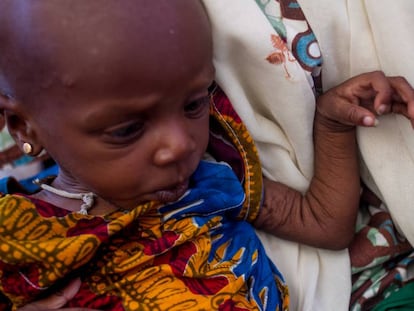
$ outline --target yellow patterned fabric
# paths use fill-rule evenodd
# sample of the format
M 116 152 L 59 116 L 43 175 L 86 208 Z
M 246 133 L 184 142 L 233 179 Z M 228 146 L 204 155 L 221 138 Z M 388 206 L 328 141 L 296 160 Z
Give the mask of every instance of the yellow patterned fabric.
M 211 139 L 209 149 L 216 159 L 224 158 L 230 163 L 202 161 L 192 177 L 190 190 L 179 201 L 163 205 L 153 202 L 141 205 L 128 212 L 116 212 L 103 216 L 81 215 L 26 196 L 18 195 L 8 195 L 0 199 L 0 290 L 2 294 L 0 308 L 14 310 L 18 307 L 56 290 L 74 277 L 81 277 L 82 285 L 78 293 L 67 305 L 110 310 L 287 310 L 288 299 L 287 288 L 280 273 L 267 257 L 263 248 L 250 223 L 257 215 L 260 206 L 262 190 L 262 178 L 257 153 L 249 135 L 224 95 L 219 91 L 215 96 L 215 103 L 211 110 Z

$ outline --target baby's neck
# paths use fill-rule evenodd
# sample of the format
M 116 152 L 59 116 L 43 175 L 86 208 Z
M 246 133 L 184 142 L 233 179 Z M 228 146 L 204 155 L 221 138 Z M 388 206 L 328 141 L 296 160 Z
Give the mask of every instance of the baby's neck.
M 32 197 L 36 198 L 49 203 L 57 207 L 73 212 L 80 212 L 81 206 L 83 202 L 79 199 L 72 199 L 60 196 L 56 194 L 46 190 L 42 190 L 32 195 Z M 90 209 L 88 210 L 88 214 L 91 215 L 103 216 L 120 209 L 112 204 L 98 197 L 94 197 L 94 202 Z

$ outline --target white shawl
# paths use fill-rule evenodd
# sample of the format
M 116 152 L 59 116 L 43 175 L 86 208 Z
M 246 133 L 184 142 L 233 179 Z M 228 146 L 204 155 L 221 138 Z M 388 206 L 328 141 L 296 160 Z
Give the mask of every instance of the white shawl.
M 264 60 L 274 48 L 269 39 L 274 30 L 254 0 L 204 0 L 213 28 L 215 66 L 217 71 L 217 81 L 227 94 L 257 143 L 266 176 L 284 183 L 304 192 L 308 186 L 313 171 L 312 125 L 315 105 L 313 92 L 301 67 L 296 62 L 286 62 L 286 66 L 272 66 Z M 383 0 L 299 0 L 300 4 L 320 44 L 324 61 L 322 77 L 325 89 L 333 86 L 358 73 L 381 68 L 388 74 L 406 76 L 414 84 L 414 41 L 409 26 L 414 16 L 414 0 L 387 1 Z M 362 173 L 364 179 L 385 201 L 399 227 L 412 243 L 414 242 L 414 226 L 410 225 L 414 207 L 408 203 L 414 202 L 413 180 L 414 174 L 414 144 L 412 130 L 408 122 L 397 116 L 381 117 L 378 129 L 359 129 L 358 138 L 364 163 Z M 337 252 L 318 249 L 287 241 L 259 232 L 269 255 L 283 273 L 290 287 L 291 310 L 309 311 L 320 310 L 347 310 L 351 288 L 349 256 L 346 250 Z M 286 80 L 286 69 L 292 78 Z

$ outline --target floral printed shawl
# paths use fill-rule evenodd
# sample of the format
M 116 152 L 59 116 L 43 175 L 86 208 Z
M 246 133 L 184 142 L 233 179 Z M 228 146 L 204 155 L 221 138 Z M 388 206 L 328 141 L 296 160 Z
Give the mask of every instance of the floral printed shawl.
M 105 216 L 82 215 L 53 206 L 45 202 L 20 195 L 6 195 L 0 201 L 0 287 L 4 309 L 14 309 L 32 300 L 55 291 L 61 285 L 65 285 L 73 277 L 80 276 L 82 280 L 81 290 L 68 305 L 111 310 L 286 310 L 288 302 L 287 289 L 279 272 L 267 257 L 263 248 L 250 223 L 257 216 L 262 194 L 262 183 L 260 165 L 254 145 L 248 133 L 222 92 L 218 91 L 215 95 L 211 110 L 211 137 L 209 151 L 218 160 L 227 162 L 202 161 L 192 178 L 190 190 L 177 202 L 165 205 L 153 202 L 141 205 L 128 212 L 117 211 Z

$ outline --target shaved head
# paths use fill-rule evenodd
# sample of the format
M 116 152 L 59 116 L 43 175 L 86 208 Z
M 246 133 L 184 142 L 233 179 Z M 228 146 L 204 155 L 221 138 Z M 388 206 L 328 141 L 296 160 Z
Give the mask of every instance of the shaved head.
M 10 133 L 21 148 L 27 142 L 33 147 L 32 155 L 37 155 L 44 149 L 59 165 L 59 174 L 55 181 L 60 188 L 74 192 L 93 192 L 117 206 L 133 207 L 142 200 L 149 200 L 148 195 L 169 186 L 165 180 L 187 179 L 195 170 L 207 147 L 209 134 L 209 104 L 208 89 L 214 79 L 214 71 L 210 23 L 201 1 L 194 0 L 0 0 L 0 93 L 0 111 L 3 115 Z
M 182 71 L 186 70 L 186 60 L 179 56 L 186 45 L 205 46 L 201 43 L 212 40 L 207 35 L 209 31 L 199 33 L 200 28 L 209 29 L 208 21 L 200 1 L 174 0 L 125 0 L 121 1 L 107 0 L 94 1 L 76 0 L 1 0 L 0 5 L 0 91 L 23 101 L 32 101 L 40 96 L 44 90 L 61 88 L 82 87 L 84 81 L 96 81 L 98 89 L 104 89 L 106 84 L 117 83 L 110 80 L 113 75 L 131 75 L 145 73 L 149 63 L 156 74 L 161 74 L 170 67 L 177 67 L 176 63 L 182 63 Z M 128 66 L 131 58 L 139 59 L 135 67 Z M 145 79 L 150 83 L 156 82 L 156 76 Z

